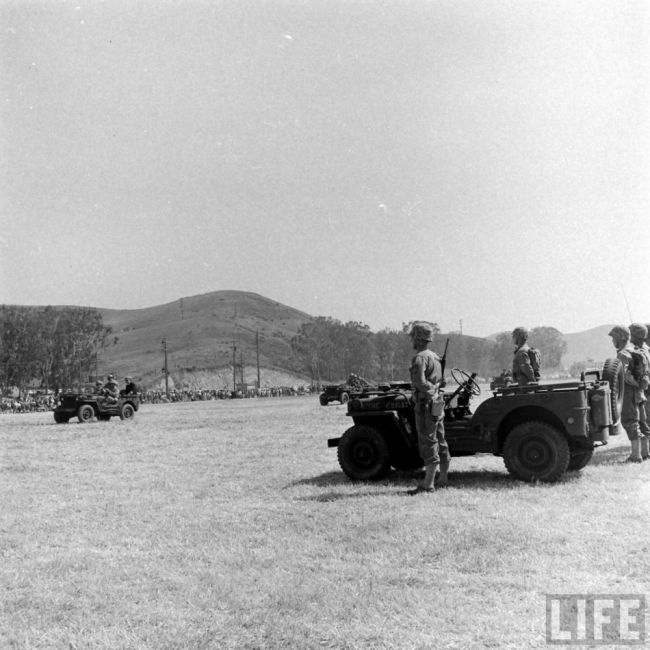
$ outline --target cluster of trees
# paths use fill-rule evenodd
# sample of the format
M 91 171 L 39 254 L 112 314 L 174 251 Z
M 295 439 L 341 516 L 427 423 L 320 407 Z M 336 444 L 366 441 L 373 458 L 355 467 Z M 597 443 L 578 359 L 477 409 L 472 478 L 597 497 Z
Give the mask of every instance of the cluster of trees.
M 376 333 L 371 332 L 367 325 L 357 322 L 343 322 L 327 317 L 317 317 L 313 321 L 303 324 L 292 342 L 292 349 L 304 371 L 308 372 L 315 383 L 339 381 L 353 372 L 372 381 L 403 380 L 408 378 L 408 369 L 413 352 L 408 336 L 412 323 L 403 323 L 401 330 L 384 329 Z M 510 332 L 503 332 L 496 337 L 496 341 L 463 335 L 457 332 L 442 334 L 437 323 L 430 323 L 435 333 L 432 348 L 442 356 L 448 339 L 447 364 L 449 368 L 456 367 L 478 373 L 479 377 L 487 378 L 497 375 L 503 370 L 511 367 L 514 348 Z M 538 327 L 531 330 L 529 342 L 540 350 L 542 357 L 542 370 L 549 370 L 558 368 L 567 346 L 561 333 L 553 327 Z
M 0 385 L 4 391 L 12 387 L 18 387 L 22 394 L 28 385 L 35 381 L 45 389 L 69 387 L 80 384 L 96 371 L 99 350 L 104 347 L 112 329 L 103 325 L 102 317 L 98 310 L 91 308 L 65 307 L 67 308 L 2 306 L 0 310 Z

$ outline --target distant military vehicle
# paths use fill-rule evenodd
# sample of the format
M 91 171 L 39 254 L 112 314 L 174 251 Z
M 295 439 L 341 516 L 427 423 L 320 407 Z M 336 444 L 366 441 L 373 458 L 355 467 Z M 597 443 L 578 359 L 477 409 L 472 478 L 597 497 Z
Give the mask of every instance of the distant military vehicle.
M 598 370 L 584 372 L 578 381 L 558 383 L 506 386 L 495 388 L 493 395 L 478 405 L 474 414 L 470 409 L 471 398 L 480 394 L 481 389 L 475 380 L 476 375 L 455 368 L 450 372 L 457 385 L 454 391 L 444 392 L 446 436 L 452 456 L 460 456 L 487 453 L 503 457 L 507 471 L 516 478 L 526 481 L 554 482 L 561 478 L 567 470 L 579 470 L 589 464 L 596 446 L 606 444 L 613 426 L 611 393 L 609 381 L 602 379 Z M 347 414 L 355 422 L 341 437 L 328 440 L 328 447 L 337 447 L 340 467 L 351 478 L 357 480 L 379 479 L 387 474 L 391 467 L 401 470 L 420 469 L 423 464 L 418 451 L 411 386 L 407 383 L 393 383 L 349 400 Z
M 370 390 L 377 389 L 378 386 L 355 374 L 351 374 L 345 382 L 338 384 L 333 384 L 325 385 L 319 396 L 319 401 L 322 406 L 326 406 L 332 402 L 337 401 L 343 404 L 347 404 L 351 396 L 355 396 Z
M 140 402 L 138 394 L 128 395 L 122 395 L 113 403 L 107 403 L 106 398 L 100 395 L 89 393 L 65 392 L 58 397 L 53 414 L 56 423 L 68 423 L 71 418 L 76 417 L 82 423 L 89 422 L 95 418 L 100 421 L 106 421 L 115 416 L 123 420 L 133 418 L 139 407 Z

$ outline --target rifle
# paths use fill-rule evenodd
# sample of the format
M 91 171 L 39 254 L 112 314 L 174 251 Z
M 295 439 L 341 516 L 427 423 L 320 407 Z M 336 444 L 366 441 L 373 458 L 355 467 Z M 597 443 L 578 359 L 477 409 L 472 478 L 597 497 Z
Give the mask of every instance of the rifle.
M 440 362 L 441 366 L 441 379 L 440 386 L 443 387 L 446 385 L 446 380 L 445 382 L 444 376 L 446 364 L 446 359 L 449 342 L 449 338 L 447 338 L 444 350 L 443 355 Z

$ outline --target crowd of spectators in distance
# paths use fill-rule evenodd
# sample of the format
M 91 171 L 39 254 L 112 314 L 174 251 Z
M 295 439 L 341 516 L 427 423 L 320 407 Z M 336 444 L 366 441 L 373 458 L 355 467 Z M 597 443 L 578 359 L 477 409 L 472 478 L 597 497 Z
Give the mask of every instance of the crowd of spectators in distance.
M 310 395 L 320 392 L 320 387 L 313 385 L 299 385 L 297 386 L 286 386 L 251 388 L 245 390 L 219 389 L 170 389 L 167 393 L 163 390 L 147 390 L 138 392 L 141 403 L 154 404 L 162 403 L 202 401 L 222 399 L 239 399 L 284 397 Z M 5 414 L 50 411 L 56 407 L 57 395 L 53 393 L 30 392 L 22 398 L 18 397 L 0 397 L 0 413 Z

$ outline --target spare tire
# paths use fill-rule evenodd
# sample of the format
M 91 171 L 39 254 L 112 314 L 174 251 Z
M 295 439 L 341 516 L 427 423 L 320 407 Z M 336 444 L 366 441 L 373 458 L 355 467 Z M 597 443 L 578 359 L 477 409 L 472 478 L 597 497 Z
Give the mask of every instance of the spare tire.
M 612 435 L 620 434 L 621 426 L 621 418 L 623 397 L 625 384 L 624 383 L 624 370 L 622 362 L 617 358 L 610 358 L 605 361 L 602 372 L 602 378 L 609 383 L 611 396 L 611 407 L 613 424 L 611 430 Z

